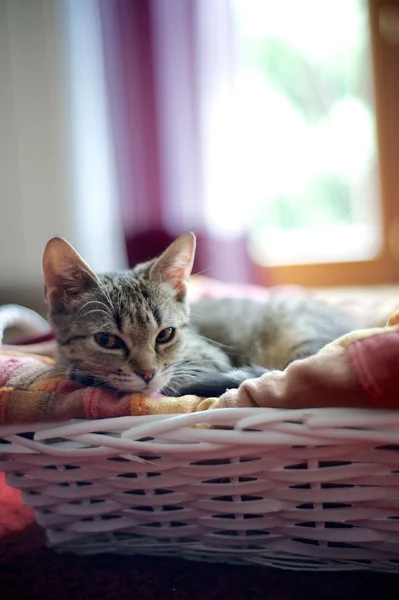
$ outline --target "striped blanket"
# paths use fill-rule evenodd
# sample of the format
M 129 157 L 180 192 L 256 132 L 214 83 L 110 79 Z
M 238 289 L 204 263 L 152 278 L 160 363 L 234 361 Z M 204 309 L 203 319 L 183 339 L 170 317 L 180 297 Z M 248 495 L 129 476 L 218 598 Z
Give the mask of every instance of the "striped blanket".
M 219 398 L 204 399 L 193 396 L 174 398 L 159 396 L 147 397 L 141 394 L 129 394 L 121 395 L 111 390 L 93 387 L 85 387 L 76 382 L 67 380 L 65 376 L 54 372 L 52 358 L 25 354 L 17 351 L 3 350 L 0 356 L 0 423 L 6 424 L 30 422 L 58 421 L 76 418 L 81 419 L 96 419 L 123 416 L 157 414 L 178 414 L 217 408 L 250 406 L 254 407 L 297 408 L 334 406 L 368 408 L 373 407 L 399 409 L 399 379 L 397 375 L 399 360 L 399 314 L 388 327 L 356 331 L 327 346 L 315 356 L 292 363 L 284 372 L 272 371 L 259 378 L 245 381 L 238 390 L 229 390 Z
M 109 389 L 84 386 L 67 378 L 65 374 L 55 370 L 51 354 L 52 342 L 32 346 L 0 346 L 0 423 L 9 424 L 76 419 L 96 419 L 123 416 L 162 414 L 178 414 L 227 407 L 249 407 L 300 408 L 340 406 L 366 408 L 373 407 L 394 409 L 399 408 L 399 378 L 396 374 L 399 361 L 399 312 L 391 314 L 386 326 L 360 329 L 328 345 L 315 356 L 292 363 L 284 372 L 272 371 L 257 379 L 248 380 L 237 390 L 229 390 L 219 398 L 205 399 L 193 396 L 170 398 L 159 395 L 150 397 L 139 394 L 121 394 Z M 45 347 L 46 352 L 39 352 Z

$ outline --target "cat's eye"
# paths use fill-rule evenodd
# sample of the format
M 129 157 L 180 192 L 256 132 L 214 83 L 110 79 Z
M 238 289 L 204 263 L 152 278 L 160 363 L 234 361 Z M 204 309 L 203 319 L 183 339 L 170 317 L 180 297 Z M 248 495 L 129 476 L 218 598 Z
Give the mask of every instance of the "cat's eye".
M 163 329 L 158 335 L 155 341 L 159 344 L 164 344 L 172 340 L 175 334 L 175 328 L 171 327 L 170 327 Z
M 94 335 L 94 338 L 97 344 L 103 348 L 111 350 L 124 349 L 126 348 L 126 346 L 122 339 L 116 335 L 105 332 L 101 332 Z

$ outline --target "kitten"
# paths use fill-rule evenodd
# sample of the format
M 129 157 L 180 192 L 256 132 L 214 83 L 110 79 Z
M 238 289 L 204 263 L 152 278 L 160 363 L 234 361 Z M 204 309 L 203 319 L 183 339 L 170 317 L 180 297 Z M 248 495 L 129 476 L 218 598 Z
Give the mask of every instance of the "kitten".
M 123 392 L 142 392 L 149 395 L 161 392 L 168 395 L 196 394 L 202 396 L 219 395 L 229 388 L 238 387 L 246 378 L 259 376 L 269 369 L 282 369 L 293 360 L 315 353 L 327 343 L 355 328 L 355 324 L 339 313 L 307 298 L 275 294 L 269 302 L 236 299 L 204 300 L 192 305 L 191 318 L 187 298 L 187 287 L 195 255 L 195 235 L 187 232 L 173 242 L 160 257 L 138 265 L 130 271 L 100 275 L 94 272 L 70 244 L 61 238 L 53 238 L 47 243 L 43 256 L 43 270 L 45 285 L 45 296 L 49 306 L 49 316 L 57 341 L 57 367 L 67 370 L 69 377 L 86 384 L 108 386 Z

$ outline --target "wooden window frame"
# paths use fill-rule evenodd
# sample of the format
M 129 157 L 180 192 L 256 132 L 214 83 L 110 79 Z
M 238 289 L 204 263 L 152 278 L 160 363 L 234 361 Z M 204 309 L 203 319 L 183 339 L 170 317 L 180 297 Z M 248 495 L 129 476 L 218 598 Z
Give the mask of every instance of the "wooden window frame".
M 274 285 L 290 284 L 294 283 L 310 287 L 349 286 L 390 284 L 399 282 L 399 118 L 395 115 L 399 114 L 399 38 L 397 45 L 386 41 L 380 34 L 379 17 L 381 8 L 389 6 L 399 9 L 399 0 L 368 0 L 372 63 L 374 81 L 379 173 L 380 177 L 380 202 L 382 234 L 382 248 L 377 257 L 371 260 L 349 262 L 302 264 L 261 267 L 257 267 L 257 276 L 261 282 Z

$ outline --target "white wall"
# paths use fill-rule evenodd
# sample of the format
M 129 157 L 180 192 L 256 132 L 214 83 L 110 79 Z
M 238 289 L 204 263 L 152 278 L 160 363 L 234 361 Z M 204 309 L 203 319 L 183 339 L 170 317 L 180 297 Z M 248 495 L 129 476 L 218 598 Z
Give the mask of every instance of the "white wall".
M 0 0 L 0 288 L 41 287 L 41 255 L 45 243 L 52 235 L 60 235 L 70 240 L 98 270 L 107 270 L 124 266 L 125 260 L 116 200 L 116 188 L 113 173 L 113 157 L 110 139 L 101 50 L 101 40 L 96 0 Z

